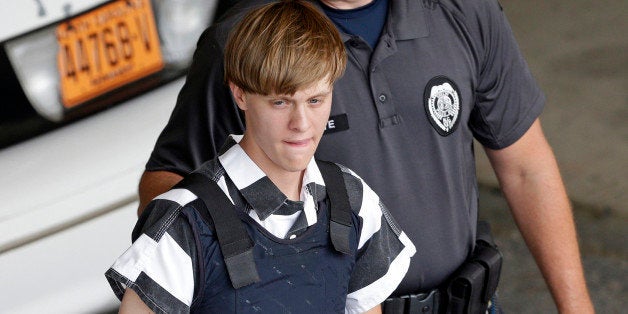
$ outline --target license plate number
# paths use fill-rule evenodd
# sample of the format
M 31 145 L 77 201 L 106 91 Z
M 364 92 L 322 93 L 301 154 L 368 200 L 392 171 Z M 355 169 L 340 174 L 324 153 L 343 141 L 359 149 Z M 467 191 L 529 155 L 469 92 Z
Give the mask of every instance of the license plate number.
M 118 0 L 72 19 L 57 26 L 56 33 L 59 46 L 57 64 L 60 75 L 61 95 L 63 105 L 68 109 L 123 85 L 146 76 L 162 69 L 164 64 L 160 49 L 160 44 L 151 6 L 149 0 Z

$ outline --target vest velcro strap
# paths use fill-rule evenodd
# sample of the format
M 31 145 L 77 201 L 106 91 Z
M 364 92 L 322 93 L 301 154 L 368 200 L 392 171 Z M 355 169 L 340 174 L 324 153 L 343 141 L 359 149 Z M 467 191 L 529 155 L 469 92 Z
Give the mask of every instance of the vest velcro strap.
M 253 249 L 254 243 L 251 239 L 243 223 L 238 216 L 236 212 L 235 207 L 216 183 L 206 176 L 200 173 L 191 173 L 177 186 L 188 189 L 200 198 L 205 204 L 207 211 L 198 211 L 209 224 L 212 220 L 215 229 L 216 235 L 232 284 L 236 289 L 250 284 L 256 282 L 260 281 L 253 255 Z
M 231 282 L 234 288 L 237 289 L 259 281 L 260 279 L 254 262 L 254 258 L 252 249 L 250 249 L 235 255 L 224 259 Z
M 244 251 L 248 248 L 252 248 L 254 243 L 249 239 L 247 234 L 247 238 L 231 241 L 233 242 L 224 243 L 223 247 L 221 243 L 221 251 L 225 259 L 230 258 L 236 256 Z
M 325 182 L 327 194 L 329 197 L 331 206 L 330 221 L 330 233 L 332 244 L 337 251 L 347 254 L 351 253 L 349 242 L 351 231 L 353 227 L 351 216 L 351 209 L 342 172 L 340 168 L 334 163 L 325 161 L 317 160 L 317 164 Z
M 350 249 L 349 240 L 352 227 L 334 221 L 330 221 L 330 231 L 332 243 L 335 249 L 340 252 L 346 254 L 351 254 Z

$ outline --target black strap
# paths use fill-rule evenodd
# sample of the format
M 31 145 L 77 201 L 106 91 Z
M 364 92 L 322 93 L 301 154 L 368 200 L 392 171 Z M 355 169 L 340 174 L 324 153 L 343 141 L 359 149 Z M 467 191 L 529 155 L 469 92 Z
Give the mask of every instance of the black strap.
M 492 235 L 490 224 L 486 221 L 480 220 L 479 219 L 477 223 L 476 236 L 476 244 L 484 244 L 489 246 L 494 247 L 496 246 L 494 241 Z
M 233 205 L 217 184 L 206 176 L 200 173 L 191 173 L 180 182 L 177 187 L 188 189 L 203 201 L 208 211 L 198 211 L 209 224 L 212 220 L 219 244 L 233 287 L 237 289 L 244 286 L 260 281 L 259 277 L 255 264 L 253 253 L 253 249 L 254 243 L 249 236 L 243 223 L 238 216 Z
M 390 297 L 383 302 L 382 307 L 382 313 L 387 314 L 437 314 L 445 312 L 443 308 L 447 308 L 440 291 L 437 288 L 427 293 L 425 293 L 410 295 L 405 295 L 397 297 Z
M 352 228 L 351 209 L 343 176 L 341 169 L 334 163 L 326 161 L 316 160 L 326 186 L 326 190 L 330 200 L 331 209 L 330 230 L 331 240 L 336 250 L 345 254 L 350 254 L 350 248 L 349 241 Z

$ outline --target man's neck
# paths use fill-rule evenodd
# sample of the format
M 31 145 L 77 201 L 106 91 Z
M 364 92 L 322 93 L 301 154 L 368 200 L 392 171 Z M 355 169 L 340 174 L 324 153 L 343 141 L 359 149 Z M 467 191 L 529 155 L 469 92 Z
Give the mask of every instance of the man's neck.
M 336 9 L 342 10 L 346 10 L 355 9 L 366 5 L 372 2 L 374 0 L 319 0 L 320 2 L 329 7 Z
M 277 187 L 281 192 L 285 194 L 288 199 L 295 201 L 299 201 L 301 197 L 301 190 L 302 182 L 305 170 L 300 172 L 287 172 L 271 174 L 266 174 L 269 178 Z
M 250 144 L 249 139 L 246 134 L 239 143 L 240 146 L 249 157 L 265 174 L 286 197 L 291 200 L 299 201 L 300 197 L 302 182 L 305 170 L 297 171 L 288 171 L 276 165 L 268 158 L 259 157 L 266 155 L 256 146 Z

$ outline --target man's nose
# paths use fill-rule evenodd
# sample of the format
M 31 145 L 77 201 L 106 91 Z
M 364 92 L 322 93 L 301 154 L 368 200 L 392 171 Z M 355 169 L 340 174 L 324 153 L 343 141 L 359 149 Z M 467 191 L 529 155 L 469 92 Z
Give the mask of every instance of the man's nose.
M 291 130 L 297 131 L 301 132 L 307 130 L 310 126 L 309 120 L 307 117 L 307 110 L 306 106 L 300 105 L 296 105 L 291 113 L 289 126 Z

